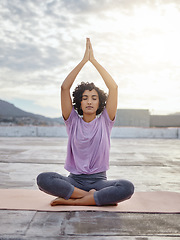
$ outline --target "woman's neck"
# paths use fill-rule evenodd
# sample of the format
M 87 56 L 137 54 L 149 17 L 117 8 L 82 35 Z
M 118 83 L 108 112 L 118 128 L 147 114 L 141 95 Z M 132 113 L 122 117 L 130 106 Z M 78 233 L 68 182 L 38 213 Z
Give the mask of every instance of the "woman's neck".
M 96 118 L 96 114 L 83 114 L 83 120 L 88 123 L 92 121 Z

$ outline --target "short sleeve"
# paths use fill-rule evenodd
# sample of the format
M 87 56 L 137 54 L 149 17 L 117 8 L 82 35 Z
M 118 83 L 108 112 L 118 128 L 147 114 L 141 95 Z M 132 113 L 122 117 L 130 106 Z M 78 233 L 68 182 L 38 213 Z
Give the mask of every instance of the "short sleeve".
M 105 118 L 106 122 L 107 123 L 111 126 L 113 127 L 114 124 L 116 119 L 116 115 L 114 119 L 115 120 L 112 120 L 110 119 L 106 109 L 106 107 L 103 111 L 102 116 Z
M 69 128 L 72 124 L 73 119 L 77 117 L 78 117 L 78 115 L 76 111 L 74 109 L 74 107 L 73 107 L 71 112 L 67 120 L 64 120 L 64 122 L 67 128 Z

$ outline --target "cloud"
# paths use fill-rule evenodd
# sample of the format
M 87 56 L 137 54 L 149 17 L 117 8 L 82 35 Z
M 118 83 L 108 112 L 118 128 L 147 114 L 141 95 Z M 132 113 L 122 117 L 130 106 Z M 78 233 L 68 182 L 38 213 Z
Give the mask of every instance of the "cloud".
M 135 107 L 144 100 L 144 105 L 151 106 L 151 102 L 160 101 L 160 106 L 164 107 L 161 100 L 168 101 L 166 96 L 168 87 L 173 92 L 168 95 L 175 101 L 179 100 L 177 91 L 169 86 L 179 89 L 180 65 L 180 50 L 179 46 L 180 36 L 179 24 L 180 20 L 180 5 L 179 1 L 171 0 L 160 1 L 128 0 L 115 1 L 111 0 L 88 1 L 82 0 L 46 0 L 42 1 L 34 0 L 16 0 L 12 1 L 0 1 L 0 21 L 2 25 L 0 29 L 1 38 L 0 43 L 0 76 L 1 98 L 8 100 L 20 98 L 32 101 L 40 106 L 54 106 L 59 100 L 59 89 L 60 85 L 67 75 L 83 57 L 86 37 L 91 37 L 95 55 L 100 62 L 112 75 L 119 85 L 119 106 L 123 102 L 124 106 Z M 101 87 L 106 88 L 101 78 L 90 62 L 81 72 L 73 86 L 81 81 L 94 81 Z M 159 88 L 163 84 L 165 78 L 168 85 L 163 95 Z M 157 94 L 154 93 L 153 84 L 157 85 L 157 80 L 159 83 L 157 86 Z M 146 85 L 148 86 L 150 92 L 146 92 Z M 142 96 L 145 91 L 147 96 Z M 156 104 L 152 104 L 153 108 Z

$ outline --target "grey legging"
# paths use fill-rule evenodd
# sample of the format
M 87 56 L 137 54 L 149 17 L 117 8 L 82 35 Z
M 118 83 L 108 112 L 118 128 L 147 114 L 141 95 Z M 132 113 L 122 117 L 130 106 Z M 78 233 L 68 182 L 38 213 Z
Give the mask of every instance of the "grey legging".
M 37 180 L 37 184 L 40 190 L 44 191 L 44 192 L 54 196 L 61 197 L 65 199 L 69 199 L 73 192 L 75 187 L 81 189 L 85 191 L 90 191 L 91 189 L 95 189 L 94 196 L 95 201 L 98 206 L 113 204 L 123 201 L 130 198 L 134 192 L 134 187 L 132 183 L 126 180 L 107 180 L 106 176 L 106 172 L 99 173 L 87 175 L 86 174 L 76 175 L 71 173 L 67 178 L 57 173 L 53 172 L 46 172 L 38 175 Z

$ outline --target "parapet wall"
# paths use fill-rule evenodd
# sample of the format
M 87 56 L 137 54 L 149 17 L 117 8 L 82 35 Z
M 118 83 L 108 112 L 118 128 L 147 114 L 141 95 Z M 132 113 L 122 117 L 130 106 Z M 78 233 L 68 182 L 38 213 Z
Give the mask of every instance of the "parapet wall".
M 112 138 L 145 138 L 174 139 L 180 139 L 180 128 L 150 128 L 130 127 L 113 127 L 111 135 Z M 3 126 L 5 127 L 0 127 L 0 137 L 67 137 L 66 129 L 65 126 L 56 127 L 52 127 L 20 126 L 7 126 L 9 127 Z
M 145 138 L 168 139 L 175 139 L 179 138 L 180 140 L 180 128 L 148 128 L 130 127 L 114 127 L 112 130 L 112 135 L 110 135 L 114 138 Z

